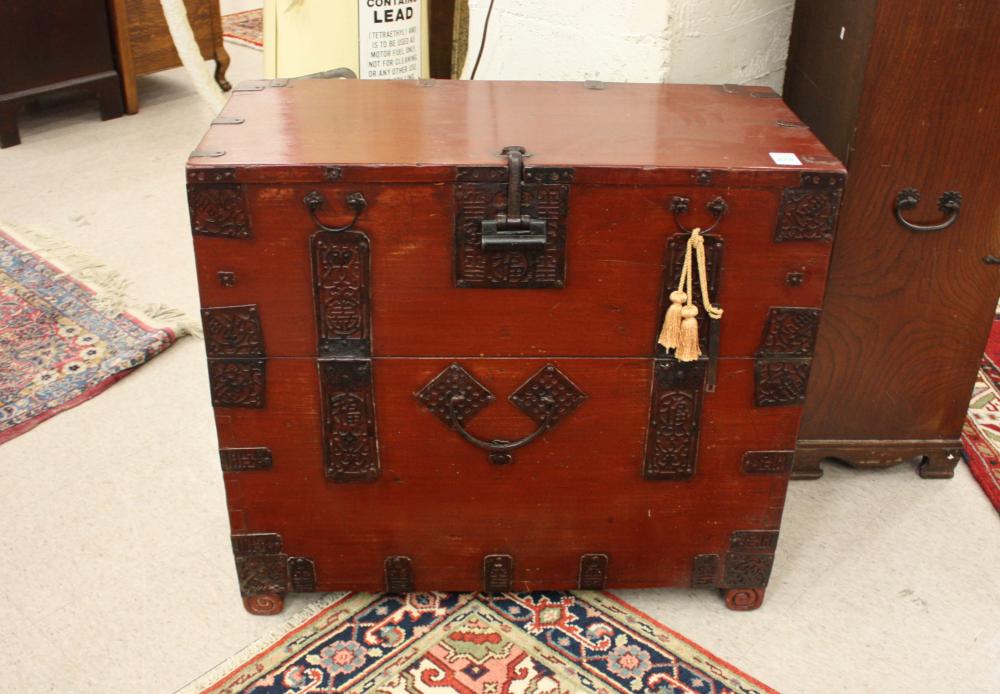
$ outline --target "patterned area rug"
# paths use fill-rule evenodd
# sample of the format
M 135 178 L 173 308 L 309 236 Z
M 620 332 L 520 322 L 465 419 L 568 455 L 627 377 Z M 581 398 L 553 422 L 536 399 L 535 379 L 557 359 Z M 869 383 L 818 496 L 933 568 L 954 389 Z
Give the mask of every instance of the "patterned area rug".
M 774 691 L 607 593 L 582 592 L 484 595 L 480 594 L 432 593 L 398 596 L 358 593 L 329 595 L 286 626 L 278 638 L 264 639 L 183 691 L 210 694 L 320 693 L 423 694 L 454 692 L 462 694 L 668 693 L 695 692 L 709 694 L 769 692 Z
M 6 442 L 58 413 L 90 399 L 192 330 L 180 312 L 158 306 L 131 306 L 125 294 L 127 284 L 122 278 L 62 243 L 34 232 L 15 229 L 10 225 L 0 224 L 0 443 Z
M 962 438 L 971 472 L 982 487 L 996 509 L 1000 512 L 1000 319 L 994 321 L 972 396 Z
M 262 10 L 256 9 L 222 16 L 223 35 L 224 39 L 236 44 L 252 48 L 258 50 L 262 50 L 263 44 L 263 33 Z

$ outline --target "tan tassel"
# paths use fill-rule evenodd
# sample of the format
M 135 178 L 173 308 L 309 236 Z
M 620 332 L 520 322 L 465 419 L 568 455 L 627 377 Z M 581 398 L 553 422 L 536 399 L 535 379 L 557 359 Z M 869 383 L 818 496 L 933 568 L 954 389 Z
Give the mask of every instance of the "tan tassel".
M 670 295 L 671 306 L 667 309 L 658 340 L 658 344 L 669 350 L 677 347 L 681 329 L 682 309 L 688 295 L 682 291 L 673 291 Z
M 675 352 L 676 359 L 681 362 L 688 362 L 697 360 L 701 354 L 700 350 L 697 318 L 698 308 L 692 304 L 683 307 L 680 312 L 682 317 L 678 342 Z

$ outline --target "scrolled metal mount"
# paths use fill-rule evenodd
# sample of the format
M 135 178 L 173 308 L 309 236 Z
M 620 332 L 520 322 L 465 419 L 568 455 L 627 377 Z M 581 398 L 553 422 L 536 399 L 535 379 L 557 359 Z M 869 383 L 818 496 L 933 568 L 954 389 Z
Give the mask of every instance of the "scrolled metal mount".
M 331 232 L 342 232 L 350 230 L 357 222 L 367 206 L 367 201 L 360 192 L 351 193 L 346 196 L 345 201 L 348 207 L 354 211 L 354 215 L 351 221 L 343 226 L 333 227 L 327 225 L 320 221 L 316 212 L 326 204 L 326 198 L 317 191 L 312 191 L 303 198 L 303 202 L 309 212 L 311 219 L 319 229 Z
M 723 217 L 728 211 L 728 205 L 723 197 L 717 197 L 706 203 L 706 208 L 715 220 L 709 227 L 700 229 L 702 234 L 707 234 L 713 231 L 718 225 Z M 674 196 L 671 201 L 670 205 L 670 209 L 673 214 L 676 225 L 683 233 L 691 233 L 692 229 L 688 228 L 680 221 L 680 217 L 688 212 L 690 208 L 691 199 L 683 196 Z
M 943 221 L 936 224 L 917 224 L 909 221 L 903 217 L 903 211 L 912 209 L 916 207 L 921 197 L 920 192 L 916 189 L 911 187 L 901 190 L 897 195 L 893 205 L 895 217 L 901 226 L 914 232 L 929 232 L 942 230 L 952 225 L 958 217 L 962 201 L 962 195 L 956 191 L 947 191 L 938 198 L 938 209 L 948 216 Z

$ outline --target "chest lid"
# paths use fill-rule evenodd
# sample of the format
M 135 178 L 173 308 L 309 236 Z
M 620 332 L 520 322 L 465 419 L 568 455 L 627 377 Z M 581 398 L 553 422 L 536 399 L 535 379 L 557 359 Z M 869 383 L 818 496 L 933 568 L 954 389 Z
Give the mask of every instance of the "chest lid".
M 679 183 L 678 174 L 717 184 L 784 182 L 794 171 L 842 172 L 841 165 L 768 87 L 560 82 L 491 82 L 438 80 L 382 81 L 302 79 L 249 82 L 238 85 L 222 114 L 217 118 L 188 163 L 190 168 L 236 168 L 238 179 L 245 182 L 329 180 L 325 169 L 336 166 L 338 178 L 362 181 L 455 181 L 460 168 L 498 166 L 501 146 L 515 144 L 526 147 L 525 173 L 537 167 L 573 167 L 575 182 L 646 183 Z

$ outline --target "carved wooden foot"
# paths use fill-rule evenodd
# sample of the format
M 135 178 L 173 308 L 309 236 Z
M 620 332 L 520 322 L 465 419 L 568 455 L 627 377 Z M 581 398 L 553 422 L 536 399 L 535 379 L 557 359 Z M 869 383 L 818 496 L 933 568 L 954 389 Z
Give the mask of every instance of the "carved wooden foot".
M 949 479 L 953 477 L 955 468 L 962 455 L 961 449 L 943 449 L 924 456 L 923 460 L 919 466 L 918 471 L 921 478 L 928 479 Z
M 284 597 L 282 594 L 272 593 L 243 597 L 244 607 L 250 614 L 265 616 L 276 615 L 282 612 Z
M 761 606 L 763 602 L 765 593 L 765 589 L 761 588 L 737 588 L 733 589 L 724 589 L 724 595 L 727 608 L 736 611 L 747 611 L 754 610 Z
M 224 91 L 230 91 L 231 85 L 225 76 L 230 63 L 230 57 L 227 52 L 223 47 L 219 46 L 215 51 L 214 56 L 216 67 L 214 78 L 220 88 Z
M 951 479 L 955 467 L 962 454 L 960 441 L 945 439 L 929 440 L 897 441 L 800 441 L 795 453 L 791 478 L 796 480 L 817 479 L 823 474 L 820 464 L 831 460 L 860 469 L 882 469 L 905 463 L 916 463 L 920 477 L 930 479 Z

